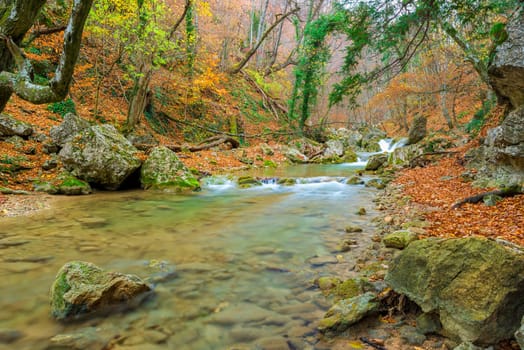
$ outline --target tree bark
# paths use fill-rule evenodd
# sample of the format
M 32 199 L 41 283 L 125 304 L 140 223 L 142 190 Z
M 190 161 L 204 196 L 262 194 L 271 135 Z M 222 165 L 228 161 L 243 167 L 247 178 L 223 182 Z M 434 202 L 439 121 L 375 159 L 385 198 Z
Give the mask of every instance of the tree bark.
M 127 120 L 127 130 L 129 131 L 134 129 L 140 122 L 141 117 L 147 104 L 147 97 L 149 88 L 149 84 L 152 76 L 152 69 L 144 68 L 141 75 L 137 78 L 133 92 L 134 92 L 132 98 L 130 102 Z
M 68 92 L 74 69 L 79 53 L 83 29 L 92 4 L 93 0 L 74 0 L 72 11 L 64 35 L 64 44 L 62 53 L 54 76 L 47 86 L 34 84 L 32 80 L 32 67 L 30 61 L 26 59 L 22 51 L 18 46 L 25 35 L 34 22 L 41 8 L 45 4 L 45 0 L 17 0 L 11 1 L 7 0 L 8 7 L 3 9 L 3 14 L 0 18 L 0 111 L 2 111 L 12 93 L 23 99 L 36 104 L 40 104 L 59 101 L 65 98 Z M 13 63 L 17 65 L 18 73 L 12 73 Z

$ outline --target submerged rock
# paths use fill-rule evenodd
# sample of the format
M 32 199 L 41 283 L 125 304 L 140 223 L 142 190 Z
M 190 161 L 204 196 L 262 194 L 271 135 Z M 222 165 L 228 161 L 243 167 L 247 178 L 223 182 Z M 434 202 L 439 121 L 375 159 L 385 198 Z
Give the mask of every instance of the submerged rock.
M 135 306 L 147 296 L 152 289 L 137 276 L 111 272 L 107 272 L 89 262 L 74 261 L 66 264 L 59 271 L 51 288 L 51 299 L 52 315 L 59 320 L 70 319 L 97 312 L 102 312 L 111 307 L 122 306 L 126 307 Z
M 67 173 L 63 173 L 58 176 L 54 181 L 50 182 L 35 182 L 33 185 L 34 190 L 38 192 L 45 192 L 49 194 L 70 195 L 86 195 L 92 193 L 91 186 L 87 182 L 80 180 L 73 176 Z
M 331 332 L 342 332 L 352 325 L 361 320 L 365 317 L 373 313 L 378 312 L 379 308 L 379 302 L 376 301 L 376 294 L 369 292 L 349 299 L 342 300 L 337 303 L 326 313 L 324 317 L 319 323 L 318 330 L 324 333 Z
M 163 146 L 155 147 L 141 168 L 140 181 L 143 189 L 166 190 L 176 192 L 194 191 L 200 189 L 200 184 L 191 171 L 182 163 L 174 152 Z
M 129 176 L 135 172 L 141 165 L 141 160 L 136 157 L 137 149 L 115 129 L 112 125 L 105 124 L 98 126 L 92 126 L 84 130 L 73 138 L 66 142 L 59 154 L 65 168 L 73 175 L 85 181 L 102 187 L 108 190 L 115 190 L 119 188 Z
M 262 184 L 262 182 L 251 176 L 243 176 L 238 178 L 237 182 L 240 188 L 247 188 L 257 186 L 261 186 Z
M 478 238 L 464 238 L 462 239 L 426 239 L 413 242 L 393 260 L 385 280 L 396 292 L 404 294 L 421 307 L 423 312 L 438 314 L 442 327 L 442 334 L 478 344 L 494 344 L 501 340 L 511 338 L 520 325 L 521 319 L 524 312 L 524 276 L 524 253 L 514 248 L 506 247 L 494 241 Z

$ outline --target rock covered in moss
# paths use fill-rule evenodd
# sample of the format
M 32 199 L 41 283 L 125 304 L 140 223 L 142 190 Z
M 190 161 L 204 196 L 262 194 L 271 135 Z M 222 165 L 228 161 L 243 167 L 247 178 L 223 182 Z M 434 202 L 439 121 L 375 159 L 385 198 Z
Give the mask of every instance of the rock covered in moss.
M 370 179 L 370 180 L 366 182 L 365 186 L 368 187 L 373 187 L 377 189 L 384 189 L 386 186 L 382 180 L 380 179 L 374 178 L 376 179 Z
M 379 311 L 380 304 L 376 299 L 376 294 L 369 292 L 366 293 L 349 299 L 341 300 L 328 310 L 323 319 L 319 322 L 318 329 L 323 333 L 336 333 L 345 331 L 347 328 L 361 320 L 365 317 Z
M 390 233 L 384 236 L 383 241 L 384 245 L 389 248 L 403 249 L 407 247 L 410 243 L 418 239 L 418 235 L 412 231 L 406 230 L 401 230 Z
M 438 314 L 442 327 L 442 333 L 451 337 L 483 345 L 494 344 L 503 339 L 510 339 L 521 324 L 521 319 L 524 312 L 524 276 L 524 252 L 514 247 L 507 247 L 491 240 L 471 237 L 459 239 L 426 239 L 413 242 L 393 260 L 385 280 L 397 292 L 405 295 L 420 306 L 423 312 Z
M 365 183 L 365 181 L 359 176 L 353 176 L 347 180 L 346 184 L 351 185 L 361 185 Z
M 33 133 L 33 127 L 29 124 L 18 120 L 6 114 L 0 114 L 0 137 L 16 136 L 25 137 L 27 138 L 29 136 Z
M 113 125 L 106 124 L 92 126 L 84 130 L 66 142 L 59 154 L 59 156 L 65 168 L 74 176 L 108 190 L 115 190 L 119 188 L 129 176 L 136 172 L 141 165 L 141 161 L 136 155 L 137 149 L 115 129 Z
M 65 264 L 59 271 L 51 288 L 51 300 L 52 314 L 56 319 L 63 320 L 75 318 L 92 313 L 103 311 L 108 308 L 118 306 L 134 306 L 144 298 L 152 289 L 137 276 L 111 272 L 107 272 L 89 262 L 73 261 Z
M 240 188 L 248 188 L 256 186 L 261 186 L 262 184 L 262 182 L 251 176 L 243 176 L 238 178 L 237 182 Z
M 180 192 L 195 191 L 200 189 L 200 184 L 191 171 L 182 163 L 174 152 L 164 146 L 160 146 L 153 149 L 147 160 L 144 163 L 141 169 L 140 180 L 142 188 L 146 189 L 165 190 L 175 192 Z
M 35 182 L 33 186 L 35 191 L 40 192 L 45 192 L 49 194 L 66 195 L 86 195 L 92 193 L 92 189 L 90 185 L 86 182 L 79 179 L 67 173 L 61 173 L 55 180 L 51 182 Z
M 383 166 L 387 161 L 388 159 L 388 155 L 386 154 L 375 154 L 370 157 L 366 165 L 365 170 L 368 171 L 373 171 L 377 170 Z

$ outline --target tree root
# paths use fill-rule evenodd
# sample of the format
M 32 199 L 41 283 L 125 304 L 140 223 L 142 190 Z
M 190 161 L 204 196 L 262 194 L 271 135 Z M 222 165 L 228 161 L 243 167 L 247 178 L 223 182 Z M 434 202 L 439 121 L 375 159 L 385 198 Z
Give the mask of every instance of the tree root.
M 505 188 L 499 190 L 490 191 L 471 196 L 466 198 L 459 201 L 452 205 L 451 209 L 456 209 L 467 203 L 474 204 L 484 200 L 485 196 L 494 195 L 499 196 L 504 198 L 506 197 L 510 197 L 524 193 L 522 188 L 519 186 L 513 186 Z

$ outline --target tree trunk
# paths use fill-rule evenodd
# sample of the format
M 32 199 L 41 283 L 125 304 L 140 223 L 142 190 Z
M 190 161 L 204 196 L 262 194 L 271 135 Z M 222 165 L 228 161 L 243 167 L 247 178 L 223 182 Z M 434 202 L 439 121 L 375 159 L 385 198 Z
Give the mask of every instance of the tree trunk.
M 440 99 L 442 114 L 445 119 L 449 129 L 452 130 L 453 128 L 453 122 L 448 109 L 447 104 L 447 85 L 444 83 L 442 86 L 442 91 L 440 95 Z
M 129 107 L 126 129 L 129 131 L 133 130 L 140 122 L 141 117 L 144 112 L 145 108 L 147 104 L 147 99 L 150 81 L 151 80 L 152 72 L 149 68 L 146 71 L 142 73 L 136 82 L 133 91 L 133 95 Z
M 10 96 L 14 93 L 21 98 L 30 102 L 38 104 L 60 101 L 67 95 L 79 52 L 84 25 L 90 10 L 93 0 L 75 0 L 64 36 L 63 50 L 54 76 L 47 86 L 43 86 L 33 83 L 32 68 L 30 61 L 26 59 L 23 53 L 18 47 L 21 41 L 34 22 L 40 10 L 46 1 L 42 0 L 3 0 L 0 12 L 0 112 L 3 110 Z M 18 72 L 12 73 L 13 64 L 18 65 Z

